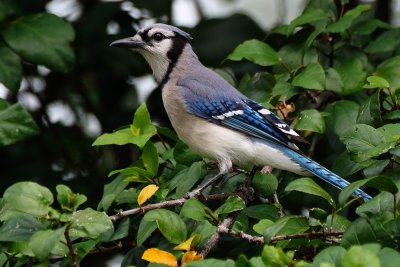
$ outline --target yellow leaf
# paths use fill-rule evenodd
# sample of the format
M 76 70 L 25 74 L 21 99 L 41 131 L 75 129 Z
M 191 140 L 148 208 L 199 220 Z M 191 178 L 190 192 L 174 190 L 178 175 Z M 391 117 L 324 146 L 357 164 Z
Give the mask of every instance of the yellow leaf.
M 132 124 L 131 123 L 130 128 L 131 132 L 133 136 L 139 136 L 141 135 L 141 131 L 140 128 L 138 128 Z
M 139 206 L 140 206 L 147 201 L 150 197 L 154 195 L 154 194 L 158 189 L 159 188 L 158 186 L 154 184 L 149 184 L 151 185 L 148 185 L 141 190 L 138 196 L 137 203 L 138 201 Z
M 187 251 L 187 253 L 186 251 L 182 257 L 181 262 L 182 264 L 192 261 L 198 261 L 203 259 L 203 256 L 199 255 L 198 256 L 196 251 Z
M 197 234 L 190 237 L 190 238 L 173 248 L 175 250 L 182 250 L 187 251 L 191 250 L 192 244 L 194 239 L 196 239 L 198 241 L 200 239 L 200 235 Z
M 172 254 L 166 251 L 161 250 L 157 248 L 150 248 L 145 251 L 142 256 L 142 259 L 150 262 L 159 263 L 167 265 L 171 267 L 178 267 L 177 261 L 176 257 Z

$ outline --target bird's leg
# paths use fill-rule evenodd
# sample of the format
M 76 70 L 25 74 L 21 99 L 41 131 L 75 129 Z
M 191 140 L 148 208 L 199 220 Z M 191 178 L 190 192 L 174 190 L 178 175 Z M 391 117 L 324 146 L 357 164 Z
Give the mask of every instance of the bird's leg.
M 207 180 L 201 184 L 194 190 L 188 193 L 183 197 L 187 198 L 190 198 L 195 197 L 201 194 L 202 191 L 207 187 L 225 175 L 225 173 L 219 172 L 219 173 Z

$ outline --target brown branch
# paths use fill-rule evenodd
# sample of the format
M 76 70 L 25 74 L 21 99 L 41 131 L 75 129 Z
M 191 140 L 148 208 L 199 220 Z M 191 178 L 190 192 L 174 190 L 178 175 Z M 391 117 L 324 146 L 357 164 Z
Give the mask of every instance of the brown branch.
M 80 266 L 79 262 L 77 258 L 77 253 L 75 249 L 74 250 L 69 234 L 69 232 L 71 225 L 70 223 L 66 228 L 64 232 L 64 235 L 66 240 L 66 244 L 70 253 L 71 257 L 72 265 L 74 267 L 80 267 Z
M 157 203 L 144 205 L 144 206 L 124 211 L 122 211 L 114 215 L 109 216 L 110 219 L 114 222 L 115 222 L 125 217 L 132 216 L 138 214 L 143 213 L 149 210 L 166 207 L 175 206 L 181 206 L 189 199 L 187 198 L 183 197 L 175 200 L 169 200 Z M 227 193 L 220 193 L 222 194 L 217 194 L 205 196 L 202 199 L 206 201 L 218 200 L 222 200 L 228 198 L 228 197 L 233 194 Z
M 285 213 L 284 212 L 283 207 L 280 202 L 278 196 L 279 195 L 275 192 L 274 191 L 273 198 L 275 206 L 278 208 L 278 211 L 277 211 L 280 218 L 284 217 Z
M 293 234 L 285 235 L 281 235 L 275 236 L 270 239 L 269 243 L 273 243 L 284 240 L 296 239 L 303 238 L 312 239 L 319 238 L 323 237 L 325 239 L 328 237 L 340 237 L 343 235 L 344 231 L 330 231 L 326 232 L 312 232 Z M 218 227 L 217 232 L 220 234 L 225 234 L 237 237 L 247 241 L 250 243 L 254 243 L 260 245 L 264 244 L 264 236 L 255 236 L 245 233 L 242 231 L 233 231 L 227 227 L 223 227 L 222 224 Z
M 209 238 L 207 242 L 200 251 L 199 254 L 200 255 L 204 257 L 205 257 L 218 242 L 221 236 L 221 232 L 220 234 L 221 229 L 226 229 L 230 227 L 234 221 L 234 218 L 232 217 L 226 217 L 222 222 L 217 228 L 217 231 Z

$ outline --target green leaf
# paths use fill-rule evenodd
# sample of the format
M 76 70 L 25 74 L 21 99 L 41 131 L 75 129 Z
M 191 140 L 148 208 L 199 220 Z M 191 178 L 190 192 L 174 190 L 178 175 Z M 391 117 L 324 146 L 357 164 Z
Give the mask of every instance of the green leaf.
M 159 161 L 158 153 L 157 149 L 153 143 L 149 141 L 150 142 L 147 142 L 143 149 L 141 157 L 143 161 L 145 167 L 147 171 L 148 171 L 153 175 L 151 176 L 156 176 L 158 171 Z
M 325 70 L 326 74 L 326 90 L 329 90 L 334 92 L 338 94 L 341 94 L 344 85 L 340 75 L 334 68 L 328 68 Z
M 206 206 L 198 200 L 194 198 L 192 198 L 185 202 L 181 210 L 181 215 L 190 218 L 194 220 L 200 221 L 211 220 L 209 219 L 214 220 L 218 218 L 216 214 L 215 214 Z
M 343 83 L 343 88 L 339 94 L 343 95 L 347 95 L 352 94 L 358 91 L 361 91 L 364 84 L 365 79 L 366 75 L 363 64 L 362 64 L 361 60 L 355 57 L 343 57 L 338 59 L 335 63 L 334 68 L 340 76 Z
M 50 205 L 53 203 L 53 195 L 49 189 L 38 184 L 33 182 L 18 182 L 7 188 L 4 194 L 3 199 L 5 204 L 12 206 L 15 210 L 36 216 L 43 216 L 47 214 L 51 209 Z
M 37 219 L 29 215 L 23 215 L 17 217 L 11 218 L 5 221 L 3 225 L 0 228 L 0 241 L 5 242 L 25 241 L 29 239 L 34 233 L 45 228 Z
M 173 178 L 170 180 L 168 188 L 172 190 L 176 188 L 176 197 L 181 197 L 191 189 L 196 183 L 198 181 L 205 176 L 207 172 L 207 168 L 204 162 L 200 161 L 202 162 L 196 162 L 192 164 L 189 168 L 184 169 L 180 172 Z
M 175 213 L 171 211 L 164 209 L 155 209 L 147 212 L 143 218 L 143 220 L 150 221 L 154 221 L 157 223 L 157 227 L 167 240 L 174 244 L 178 244 L 186 240 L 187 235 L 187 231 L 186 226 L 182 219 Z
M 367 80 L 368 84 L 366 84 L 362 87 L 367 89 L 372 88 L 387 88 L 391 85 L 389 85 L 388 81 L 383 78 L 379 76 L 371 76 L 367 77 Z
M 390 52 L 396 49 L 400 43 L 400 29 L 393 29 L 386 31 L 381 34 L 374 40 L 368 44 L 364 51 L 368 53 L 379 53 Z
M 332 246 L 324 249 L 316 255 L 313 262 L 313 266 L 325 266 L 325 265 L 322 264 L 331 264 L 326 266 L 341 266 L 341 261 L 343 256 L 346 252 L 346 251 L 343 247 L 337 246 Z
M 395 210 L 394 209 L 394 199 L 393 195 L 387 192 L 382 192 L 369 201 L 364 203 L 360 206 L 357 208 L 356 212 L 359 216 L 363 217 L 367 217 L 372 215 L 383 216 L 389 211 Z
M 76 194 L 72 192 L 72 191 L 68 186 L 60 184 L 56 186 L 57 196 L 58 203 L 61 205 L 62 209 L 64 209 L 70 211 L 74 211 L 82 204 L 87 201 L 87 200 L 86 196 L 80 194 Z
M 203 259 L 205 260 L 197 261 L 191 261 L 184 264 L 185 267 L 211 267 L 209 266 L 216 267 L 235 267 L 235 265 L 234 261 L 230 259 L 226 260 L 214 259 Z
M 347 146 L 348 151 L 352 152 L 356 156 L 358 160 L 364 160 L 372 157 L 377 156 L 388 151 L 392 146 L 391 144 L 386 142 L 384 135 L 379 131 L 372 127 L 368 125 L 362 124 L 356 124 L 355 126 L 348 130 L 340 136 L 340 140 Z
M 259 222 L 254 225 L 253 226 L 253 230 L 257 233 L 261 235 L 263 235 L 264 231 L 269 227 L 274 224 L 274 222 L 270 220 L 266 219 L 263 219 L 259 221 Z
M 342 17 L 337 21 L 327 26 L 327 30 L 328 32 L 337 33 L 341 33 L 348 29 L 352 24 L 355 19 L 365 12 L 371 8 L 371 5 L 363 4 L 359 5 L 358 4 L 355 8 L 350 10 L 345 13 L 343 17 Z
M 17 10 L 17 9 L 15 5 L 12 0 L 4 0 L 0 1 L 0 21 L 1 21 L 10 15 L 15 14 Z
M 286 186 L 285 191 L 297 191 L 305 193 L 310 194 L 324 198 L 329 204 L 335 208 L 336 208 L 336 205 L 332 197 L 323 189 L 310 178 L 301 178 L 294 180 L 289 184 Z
M 2 59 L 0 62 L 0 83 L 3 83 L 8 89 L 14 93 L 17 93 L 18 89 L 19 89 L 22 77 L 22 70 L 21 61 L 20 57 L 16 54 L 9 48 L 5 44 L 4 42 L 0 40 L 0 58 Z
M 380 108 L 380 90 L 377 90 L 374 94 L 369 97 L 361 106 L 359 112 L 357 120 L 357 123 L 364 124 L 368 124 L 372 126 L 377 127 L 381 126 L 383 124 L 382 120 L 380 116 L 381 113 Z
M 32 117 L 18 102 L 0 111 L 0 146 L 9 145 L 18 142 L 35 135 L 39 133 L 39 129 Z
M 253 205 L 249 207 L 248 207 L 243 211 L 248 217 L 260 220 L 263 219 L 268 219 L 274 221 L 278 218 L 277 209 L 275 206 L 266 204 L 260 204 L 256 205 Z
M 400 86 L 400 75 L 398 75 L 400 72 L 400 56 L 394 56 L 382 62 L 378 67 L 375 75 L 381 77 L 387 81 L 388 81 L 391 87 L 394 88 L 399 88 Z
M 202 161 L 202 157 L 198 154 L 191 150 L 185 143 L 180 140 L 178 140 L 174 148 L 173 155 L 176 162 L 184 165 L 189 166 L 198 161 Z
M 252 62 L 262 66 L 268 66 L 275 65 L 280 63 L 280 58 L 277 52 L 273 49 L 267 44 L 261 41 L 253 39 L 246 41 L 238 46 L 230 55 L 228 55 L 227 59 L 235 61 L 239 61 L 243 59 L 246 59 Z
M 142 130 L 143 131 L 147 128 L 151 126 L 152 124 L 151 120 L 150 115 L 147 109 L 146 103 L 142 103 L 137 109 L 134 115 L 133 125 Z
M 269 227 L 264 231 L 264 235 L 265 243 L 269 243 L 272 237 L 279 235 L 286 235 L 298 233 L 302 233 L 308 230 L 309 228 L 308 222 L 306 218 L 297 216 L 288 215 L 277 220 L 274 224 Z M 276 244 L 280 247 L 285 247 L 290 241 L 289 239 L 284 241 L 280 241 Z
M 61 242 L 65 242 L 64 239 L 64 235 L 65 227 L 54 230 L 39 230 L 33 235 L 29 241 L 29 246 L 32 251 L 37 258 L 41 261 L 45 261 L 53 250 L 57 245 L 57 244 Z
M 241 210 L 245 208 L 245 203 L 243 199 L 238 196 L 232 195 L 233 196 L 229 196 L 227 200 L 221 206 L 215 210 L 215 212 L 217 215 L 230 213 Z
M 137 136 L 133 135 L 131 129 L 127 128 L 116 131 L 112 133 L 107 133 L 103 134 L 95 140 L 92 146 L 111 145 L 125 145 L 130 143 L 136 145 L 140 148 L 143 148 L 145 144 L 149 141 L 151 137 L 155 135 L 157 131 L 156 127 L 152 126 L 146 128 L 144 132 Z
M 352 101 L 344 100 L 340 100 L 335 102 L 328 105 L 324 111 L 330 115 L 325 118 L 326 124 L 326 128 L 338 135 L 341 135 L 356 124 L 357 117 L 359 112 L 359 108 L 358 104 Z
M 371 251 L 360 246 L 353 246 L 343 255 L 342 264 L 343 267 L 352 267 L 356 266 L 365 267 L 379 267 L 381 266 L 379 258 L 372 252 Z
M 377 241 L 377 237 L 371 226 L 365 218 L 357 218 L 351 225 L 343 235 L 341 243 L 343 247 L 347 248 L 351 246 L 352 245 L 357 245 L 366 243 L 375 242 Z
M 119 240 L 128 236 L 129 235 L 130 227 L 130 218 L 128 217 L 124 217 L 126 218 L 122 218 L 118 223 L 115 223 L 115 227 L 114 231 L 110 231 L 106 232 L 102 235 L 101 240 L 104 242 L 109 242 L 117 240 Z
M 275 175 L 271 174 L 266 174 L 259 172 L 257 172 L 254 176 L 252 180 L 252 185 L 256 192 L 260 194 L 264 197 L 271 195 L 276 192 L 278 185 L 278 180 Z
M 396 267 L 400 261 L 400 253 L 392 248 L 384 247 L 379 251 L 377 256 L 378 256 L 380 260 L 381 266 L 388 267 Z
M 69 23 L 54 15 L 47 13 L 40 13 L 21 17 L 15 20 L 6 27 L 2 33 L 4 39 L 8 46 L 23 58 L 31 63 L 39 65 L 44 65 L 53 70 L 61 72 L 66 72 L 72 69 L 75 59 L 74 53 L 70 43 L 74 40 L 75 36 L 73 28 Z
M 320 64 L 318 63 L 311 63 L 306 66 L 306 68 L 301 73 L 295 76 L 292 82 L 292 85 L 302 87 L 307 89 L 324 90 L 326 85 L 326 79 L 324 70 Z
M 310 131 L 320 133 L 324 133 L 325 131 L 325 121 L 323 117 L 323 113 L 322 113 L 315 109 L 307 109 L 309 110 L 305 110 L 301 111 L 296 122 L 294 126 L 295 129 L 299 130 Z
M 129 183 L 125 180 L 126 176 L 120 174 L 111 182 L 107 184 L 104 186 L 104 190 L 102 198 L 98 205 L 98 209 L 102 209 L 105 211 L 107 211 L 113 202 L 126 187 Z
M 93 239 L 97 238 L 97 237 L 113 228 L 113 224 L 107 214 L 103 212 L 96 211 L 90 208 L 86 208 L 86 209 L 75 212 L 72 219 L 72 223 L 70 229 L 70 233 L 71 237 L 87 237 Z
M 137 234 L 137 245 L 140 246 L 144 243 L 157 228 L 157 222 L 155 221 L 148 221 L 143 218 L 140 223 L 139 226 L 139 228 Z
M 289 266 L 289 263 L 292 259 L 292 257 L 285 254 L 282 248 L 271 246 L 267 246 L 266 244 L 263 249 L 261 254 L 263 262 L 268 266 Z
M 290 22 L 290 23 L 287 29 L 287 33 L 288 37 L 292 33 L 295 28 L 302 25 L 320 21 L 324 20 L 325 22 L 328 18 L 328 14 L 321 9 L 316 9 L 305 12 Z

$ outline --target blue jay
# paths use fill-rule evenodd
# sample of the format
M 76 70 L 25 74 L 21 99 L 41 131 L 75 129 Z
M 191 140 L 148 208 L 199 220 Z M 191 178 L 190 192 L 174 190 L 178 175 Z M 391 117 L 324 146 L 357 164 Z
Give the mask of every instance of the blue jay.
M 112 42 L 111 46 L 128 48 L 141 54 L 151 67 L 155 79 L 162 89 L 162 97 L 165 108 L 172 125 L 180 138 L 193 150 L 204 156 L 217 162 L 221 176 L 230 171 L 233 163 L 238 165 L 251 164 L 261 166 L 269 166 L 302 175 L 312 174 L 341 189 L 350 183 L 303 154 L 292 141 L 301 137 L 276 115 L 261 105 L 242 94 L 216 73 L 202 65 L 190 44 L 192 36 L 176 27 L 164 24 L 155 24 L 139 30 L 134 36 Z M 354 193 L 356 197 L 361 197 L 366 201 L 372 197 L 358 188 Z

